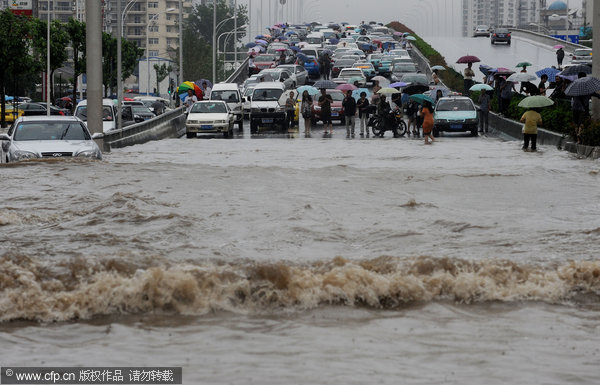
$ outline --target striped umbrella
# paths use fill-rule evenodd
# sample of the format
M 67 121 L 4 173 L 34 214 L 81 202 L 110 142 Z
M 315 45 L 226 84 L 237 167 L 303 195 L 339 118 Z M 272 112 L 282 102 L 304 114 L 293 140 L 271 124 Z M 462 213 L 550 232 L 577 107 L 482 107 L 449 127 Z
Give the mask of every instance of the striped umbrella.
M 542 75 L 547 75 L 550 82 L 555 82 L 556 78 L 556 75 L 561 72 L 555 68 L 549 67 L 543 69 L 536 72 L 536 75 L 541 78 Z

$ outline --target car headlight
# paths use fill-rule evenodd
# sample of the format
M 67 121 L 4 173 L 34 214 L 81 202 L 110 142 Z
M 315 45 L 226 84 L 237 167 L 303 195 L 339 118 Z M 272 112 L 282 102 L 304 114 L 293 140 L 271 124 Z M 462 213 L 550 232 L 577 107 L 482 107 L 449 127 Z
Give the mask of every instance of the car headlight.
M 77 157 L 92 158 L 96 158 L 101 159 L 101 155 L 98 151 L 94 150 L 86 150 L 80 152 L 76 155 Z
M 287 111 L 285 109 L 285 107 L 279 106 L 276 108 L 276 112 L 283 112 Z
M 213 123 L 218 124 L 223 124 L 227 122 L 226 120 L 215 120 L 215 122 Z
M 39 158 L 39 157 L 36 153 L 27 151 L 18 150 L 14 152 L 13 157 L 14 155 L 14 160 L 18 161 L 22 160 L 33 159 Z

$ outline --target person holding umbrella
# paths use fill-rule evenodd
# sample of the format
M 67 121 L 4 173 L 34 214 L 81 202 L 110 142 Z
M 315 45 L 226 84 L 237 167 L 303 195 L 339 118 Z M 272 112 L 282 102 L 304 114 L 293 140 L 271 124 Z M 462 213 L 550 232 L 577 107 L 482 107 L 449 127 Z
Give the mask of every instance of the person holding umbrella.
M 187 91 L 187 95 L 184 100 L 184 104 L 186 107 L 188 112 L 193 104 L 198 101 L 198 99 L 193 90 L 192 89 L 188 89 Z
M 311 135 L 311 124 L 312 108 L 313 102 L 312 98 L 309 94 L 308 90 L 304 90 L 302 94 L 301 110 L 302 116 L 304 120 L 305 130 L 304 132 L 307 137 Z
M 539 112 L 539 108 L 531 108 L 523 114 L 520 120 L 522 123 L 526 123 L 523 129 L 523 133 L 524 143 L 522 148 L 524 151 L 528 151 L 529 143 L 531 140 L 531 151 L 534 152 L 536 151 L 537 134 L 537 129 L 538 125 L 542 124 L 542 118 Z
M 483 132 L 487 133 L 489 125 L 489 112 L 491 100 L 490 95 L 485 89 L 481 91 L 479 98 L 480 111 L 479 118 L 479 132 Z
M 365 131 L 368 138 L 369 134 L 367 124 L 368 115 L 369 107 L 369 101 L 366 96 L 367 96 L 366 92 L 361 92 L 359 100 L 357 102 L 357 106 L 359 114 L 360 124 L 360 136 L 363 136 Z
M 467 67 L 464 71 L 464 92 L 466 95 L 470 95 L 470 91 L 469 90 L 473 84 L 473 79 L 475 75 L 474 71 L 472 69 L 472 62 L 468 62 L 470 63 L 467 63 Z

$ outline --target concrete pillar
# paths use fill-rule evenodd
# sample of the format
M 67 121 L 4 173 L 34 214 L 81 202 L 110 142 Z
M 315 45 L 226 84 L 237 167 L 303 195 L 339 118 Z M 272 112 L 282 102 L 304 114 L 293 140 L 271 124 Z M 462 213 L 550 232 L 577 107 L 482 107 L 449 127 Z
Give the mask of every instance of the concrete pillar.
M 593 18 L 592 22 L 593 32 L 593 42 L 592 48 L 595 53 L 592 57 L 592 76 L 600 79 L 600 55 L 597 53 L 600 53 L 600 6 L 593 6 Z M 596 98 L 592 98 L 592 118 L 596 121 L 600 120 L 600 99 Z
M 88 128 L 92 134 L 103 132 L 102 115 L 102 16 L 102 3 L 97 0 L 86 0 L 86 57 L 87 91 L 87 122 Z

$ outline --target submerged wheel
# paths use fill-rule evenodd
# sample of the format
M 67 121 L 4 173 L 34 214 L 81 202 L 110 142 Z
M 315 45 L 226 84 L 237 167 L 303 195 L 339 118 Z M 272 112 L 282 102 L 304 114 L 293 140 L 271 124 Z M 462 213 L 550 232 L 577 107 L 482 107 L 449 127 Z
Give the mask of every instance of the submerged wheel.
M 186 132 L 186 137 L 188 138 L 192 138 L 196 137 L 196 133 L 190 132 Z

